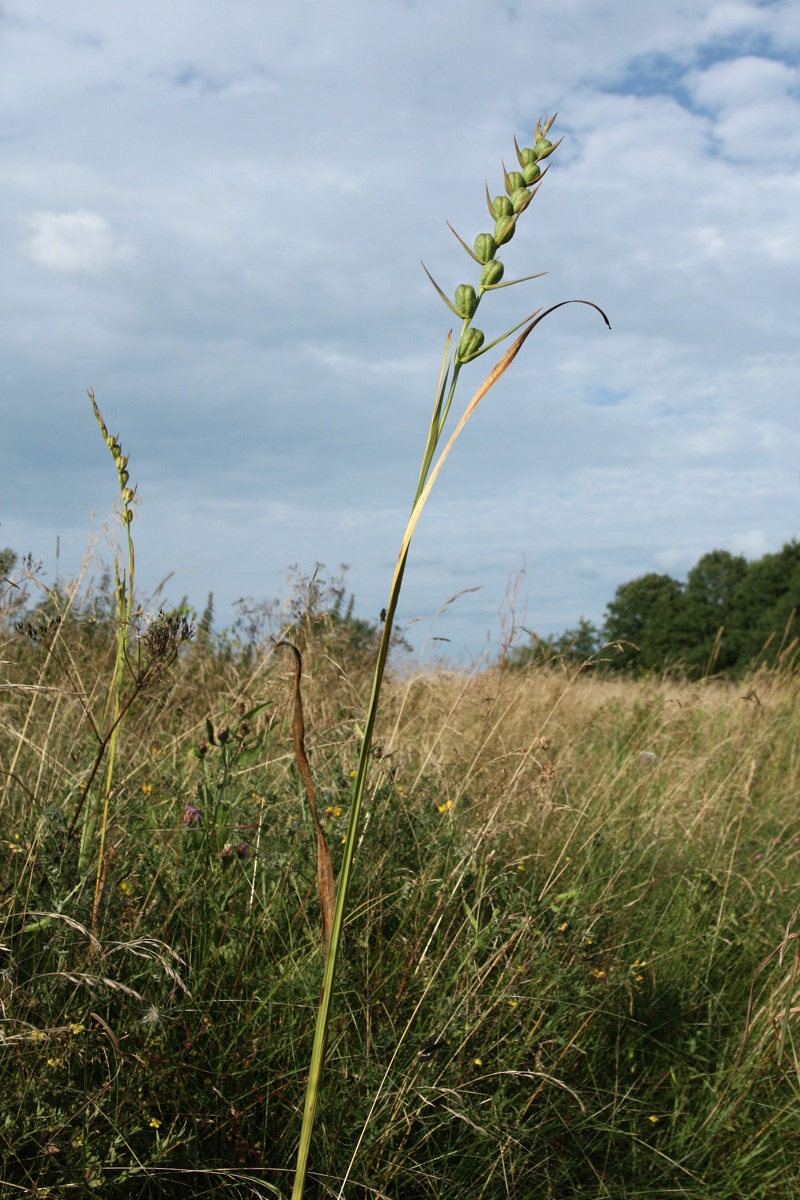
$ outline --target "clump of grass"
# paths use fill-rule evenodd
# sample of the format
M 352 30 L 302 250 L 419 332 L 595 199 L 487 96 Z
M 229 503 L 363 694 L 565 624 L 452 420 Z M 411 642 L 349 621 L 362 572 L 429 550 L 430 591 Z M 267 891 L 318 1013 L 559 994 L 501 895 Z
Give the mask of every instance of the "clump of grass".
M 793 1151 L 796 1076 L 776 1056 L 791 961 L 753 973 L 783 936 L 797 903 L 797 681 L 763 674 L 743 686 L 637 683 L 537 671 L 512 673 L 490 667 L 387 678 L 378 721 L 347 930 L 320 1104 L 310 1194 L 416 1197 L 578 1195 L 791 1196 L 796 1182 Z M 5 1185 L 48 1193 L 102 1189 L 123 1196 L 288 1194 L 319 990 L 316 835 L 295 761 L 292 737 L 293 665 L 266 640 L 255 656 L 212 642 L 184 645 L 171 671 L 121 728 L 114 846 L 96 927 L 92 932 L 93 876 L 81 877 L 57 768 L 37 793 L 37 760 L 21 757 L 26 802 L 2 808 L 2 1024 L 0 1149 Z M 319 810 L 338 874 L 360 746 L 350 713 L 368 698 L 368 681 L 330 669 L 325 629 L 303 642 L 309 749 Z M 93 750 L 75 738 L 83 704 L 64 686 L 54 725 L 39 716 L 30 740 L 73 747 L 80 772 Z M 102 677 L 108 647 L 73 622 L 61 628 L 71 657 Z M 4 763 L 25 712 L 24 691 L 2 692 L 0 751 Z M 17 652 L 30 672 L 29 640 L 13 635 L 3 651 L 14 683 Z M 751 983 L 755 979 L 750 1035 L 743 1044 Z M 655 768 L 639 759 L 643 748 L 659 755 Z M 762 706 L 742 699 L 754 686 Z

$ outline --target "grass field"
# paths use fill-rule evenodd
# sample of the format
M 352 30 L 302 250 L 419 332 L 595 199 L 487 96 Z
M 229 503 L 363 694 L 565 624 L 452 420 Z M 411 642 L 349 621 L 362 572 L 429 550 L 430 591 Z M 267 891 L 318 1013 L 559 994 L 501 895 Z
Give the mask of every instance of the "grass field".
M 386 683 L 378 722 L 307 1194 L 404 1200 L 599 1197 L 793 1198 L 798 1194 L 798 1011 L 792 1003 L 800 896 L 799 680 L 790 669 L 734 683 L 639 682 L 565 670 L 398 670 Z M 108 593 L 71 604 L 65 587 L 25 629 L 17 591 L 3 597 L 0 707 L 2 1023 L 0 1142 L 2 1196 L 272 1196 L 290 1191 L 322 969 L 315 832 L 292 746 L 292 659 L 265 638 L 242 644 L 156 616 L 128 646 L 105 838 L 99 833 L 118 640 Z M 303 656 L 306 741 L 322 820 L 336 867 L 341 851 L 370 680 L 370 655 L 320 610 L 291 630 Z

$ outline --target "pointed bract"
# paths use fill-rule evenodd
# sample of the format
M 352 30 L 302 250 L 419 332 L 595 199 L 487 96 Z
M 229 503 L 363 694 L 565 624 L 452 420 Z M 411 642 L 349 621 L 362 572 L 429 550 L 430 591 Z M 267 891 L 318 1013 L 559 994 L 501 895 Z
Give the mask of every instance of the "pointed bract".
M 471 258 L 478 263 L 482 263 L 482 261 L 470 248 L 467 244 L 460 236 L 448 220 L 446 223 L 448 227 Z
M 461 319 L 461 315 L 446 295 L 433 278 L 423 262 L 422 265 L 427 276 L 442 299 L 455 315 Z

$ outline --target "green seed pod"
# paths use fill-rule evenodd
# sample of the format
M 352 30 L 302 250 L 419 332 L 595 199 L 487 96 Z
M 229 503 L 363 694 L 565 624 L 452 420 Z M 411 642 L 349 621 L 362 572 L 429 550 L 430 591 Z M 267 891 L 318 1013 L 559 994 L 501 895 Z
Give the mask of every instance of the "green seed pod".
M 496 218 L 500 219 L 505 216 L 510 216 L 513 212 L 513 207 L 508 196 L 496 196 L 492 203 L 492 208 Z
M 531 147 L 522 149 L 521 154 L 523 173 L 524 175 L 524 167 L 528 165 L 533 164 L 536 160 L 535 150 Z
M 130 525 L 133 519 L 134 513 L 132 509 L 126 508 L 121 515 L 121 519 L 125 525 Z
M 513 238 L 516 228 L 516 224 L 512 217 L 507 216 L 499 219 L 495 225 L 494 236 L 496 242 L 498 246 L 504 245 Z
M 486 263 L 493 259 L 497 249 L 496 243 L 492 235 L 488 233 L 481 233 L 476 238 L 474 244 L 474 252 L 481 263 Z
M 110 435 L 106 435 L 105 440 L 107 445 L 112 451 L 115 451 L 116 445 L 116 441 L 114 437 Z
M 518 188 L 510 197 L 513 209 L 515 213 L 523 212 L 532 198 L 530 192 L 525 188 Z
M 486 263 L 481 271 L 480 283 L 482 287 L 486 287 L 498 283 L 502 278 L 504 271 L 504 264 L 500 261 L 495 259 Z
M 477 295 L 473 286 L 468 284 L 462 284 L 456 289 L 455 298 L 455 307 L 460 317 L 467 319 L 471 318 L 474 314 L 478 305 L 478 300 Z
M 476 353 L 481 347 L 485 339 L 484 333 L 480 330 L 474 327 L 466 330 L 462 335 L 459 341 L 458 346 L 457 353 L 459 360 L 463 361 Z
M 128 457 L 120 454 L 116 457 L 115 464 L 118 470 L 122 470 L 127 466 Z
M 134 497 L 134 491 L 128 487 L 125 487 L 122 492 L 122 498 L 123 502 L 126 506 L 130 504 Z
M 517 171 L 514 171 L 507 174 L 506 189 L 509 195 L 510 195 L 519 188 L 525 186 L 525 182 L 521 173 Z
M 553 148 L 553 143 L 546 138 L 541 138 L 535 143 L 534 150 L 537 159 L 546 158 Z
M 119 477 L 124 488 L 127 484 L 129 479 L 129 474 L 127 470 L 123 470 L 119 473 Z
M 538 163 L 532 162 L 523 166 L 523 174 L 526 184 L 530 185 L 538 179 L 541 173 L 541 169 Z

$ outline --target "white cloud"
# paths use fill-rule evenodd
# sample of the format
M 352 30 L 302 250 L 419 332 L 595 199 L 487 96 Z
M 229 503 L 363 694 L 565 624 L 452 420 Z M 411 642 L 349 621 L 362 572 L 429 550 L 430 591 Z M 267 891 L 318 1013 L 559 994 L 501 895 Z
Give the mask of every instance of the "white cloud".
M 761 56 L 745 55 L 728 61 L 714 63 L 705 70 L 689 73 L 686 82 L 694 101 L 714 115 L 715 133 L 726 157 L 741 163 L 775 164 L 789 156 L 797 163 L 800 159 L 800 70 L 785 63 Z
M 89 210 L 81 209 L 71 213 L 37 212 L 28 220 L 32 232 L 27 242 L 28 253 L 38 264 L 58 271 L 98 275 L 113 263 L 130 257 L 131 249 L 115 236 L 105 218 Z
M 432 612 L 457 586 L 486 585 L 447 611 L 467 643 L 495 619 L 508 574 L 528 557 L 532 622 L 557 628 L 600 613 L 618 583 L 646 569 L 685 569 L 708 548 L 775 548 L 798 529 L 800 457 L 797 260 L 800 256 L 796 0 L 766 4 L 713 0 L 564 0 L 541 21 L 540 4 L 510 6 L 499 0 L 355 0 L 266 5 L 257 0 L 189 0 L 121 6 L 102 0 L 7 0 L 9 59 L 0 81 L 6 167 L 0 190 L 0 250 L 7 265 L 0 302 L 6 394 L 0 457 L 2 540 L 27 551 L 30 529 L 13 507 L 22 494 L 42 527 L 78 527 L 107 484 L 91 421 L 74 419 L 89 384 L 129 453 L 143 501 L 137 531 L 141 580 L 184 568 L 179 586 L 199 604 L 213 588 L 221 620 L 234 596 L 273 594 L 288 562 L 351 561 L 358 603 L 379 612 L 413 487 L 445 334 L 451 320 L 420 271 L 420 257 L 449 293 L 475 271 L 443 225 L 447 217 L 468 242 L 488 224 L 482 179 L 501 190 L 500 155 L 513 158 L 512 134 L 528 139 L 539 111 L 559 109 L 564 141 L 542 190 L 503 256 L 510 277 L 547 269 L 546 278 L 488 296 L 479 323 L 491 337 L 540 304 L 583 295 L 608 309 L 613 334 L 587 308 L 563 308 L 541 328 L 473 421 L 441 476 L 412 551 L 407 610 Z M 464 397 L 477 384 L 486 358 L 463 373 Z M 25 224 L 24 256 L 12 253 Z M 103 286 L 75 287 L 87 275 Z

